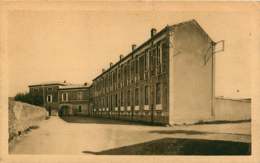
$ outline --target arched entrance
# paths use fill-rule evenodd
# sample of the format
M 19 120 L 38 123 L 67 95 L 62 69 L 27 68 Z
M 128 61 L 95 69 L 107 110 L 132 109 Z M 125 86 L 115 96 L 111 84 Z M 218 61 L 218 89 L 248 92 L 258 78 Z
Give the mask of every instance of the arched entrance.
M 69 115 L 69 111 L 70 107 L 68 105 L 64 105 L 60 107 L 59 112 L 58 111 L 59 116 L 68 116 Z

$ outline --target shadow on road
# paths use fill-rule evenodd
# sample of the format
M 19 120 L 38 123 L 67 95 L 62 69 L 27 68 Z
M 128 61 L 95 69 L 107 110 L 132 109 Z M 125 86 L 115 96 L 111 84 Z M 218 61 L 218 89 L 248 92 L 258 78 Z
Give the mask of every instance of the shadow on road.
M 149 131 L 150 133 L 165 134 L 179 134 L 194 135 L 212 134 L 229 134 L 233 135 L 246 136 L 250 136 L 250 134 L 246 134 L 232 133 L 215 132 L 200 131 L 192 130 L 152 130 L 154 131 Z
M 163 138 L 161 139 L 155 140 L 137 144 L 106 150 L 98 152 L 88 151 L 81 152 L 87 154 L 104 155 L 251 155 L 251 143 L 234 142 L 228 141 L 210 140 L 190 139 L 168 138 Z
M 83 116 L 60 116 L 60 118 L 66 122 L 71 123 L 84 123 L 97 124 L 112 125 L 110 124 L 121 125 L 149 125 L 148 123 L 136 122 L 127 121 L 119 120 L 115 120 L 103 118 L 98 118 Z

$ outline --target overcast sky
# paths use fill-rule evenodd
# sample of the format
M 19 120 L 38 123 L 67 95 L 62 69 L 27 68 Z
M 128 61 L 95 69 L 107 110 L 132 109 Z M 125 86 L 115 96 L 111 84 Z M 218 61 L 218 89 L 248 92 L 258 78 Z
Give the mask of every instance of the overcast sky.
M 253 16 L 246 12 L 182 12 L 162 11 L 158 12 L 146 11 L 12 11 L 8 16 L 8 45 L 9 67 L 9 96 L 13 96 L 18 92 L 28 91 L 28 84 L 46 81 L 65 81 L 76 83 L 91 82 L 97 75 L 101 73 L 102 68 L 109 68 L 109 62 L 114 62 L 118 61 L 120 53 L 125 55 L 131 51 L 131 44 L 136 43 L 138 46 L 150 37 L 150 30 L 153 26 L 159 31 L 168 24 L 170 25 L 195 18 L 214 41 L 225 40 L 225 51 L 217 54 L 216 67 L 216 96 L 239 97 L 250 97 L 250 64 L 252 33 Z

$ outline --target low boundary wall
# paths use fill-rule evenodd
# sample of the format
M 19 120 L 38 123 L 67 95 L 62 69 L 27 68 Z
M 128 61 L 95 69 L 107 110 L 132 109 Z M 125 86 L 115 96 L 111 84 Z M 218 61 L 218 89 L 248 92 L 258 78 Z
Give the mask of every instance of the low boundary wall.
M 226 120 L 230 121 L 243 120 L 250 120 L 251 118 L 251 99 L 231 99 L 219 97 L 218 96 L 215 100 L 215 120 Z
M 9 100 L 9 109 L 8 107 L 9 112 L 8 116 L 9 116 L 8 122 L 9 136 L 9 141 L 13 139 L 15 136 L 19 135 L 23 132 L 31 127 L 36 126 L 40 121 L 44 120 L 48 117 L 48 113 L 45 108 L 37 106 L 11 100 Z

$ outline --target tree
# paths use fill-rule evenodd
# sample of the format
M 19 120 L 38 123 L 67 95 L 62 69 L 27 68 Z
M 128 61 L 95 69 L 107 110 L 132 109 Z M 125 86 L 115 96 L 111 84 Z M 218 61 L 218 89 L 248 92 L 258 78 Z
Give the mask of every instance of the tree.
M 27 103 L 34 105 L 41 106 L 43 106 L 43 97 L 39 95 L 34 95 L 30 93 L 26 92 L 24 93 L 19 93 L 13 98 L 17 101 L 19 101 Z

